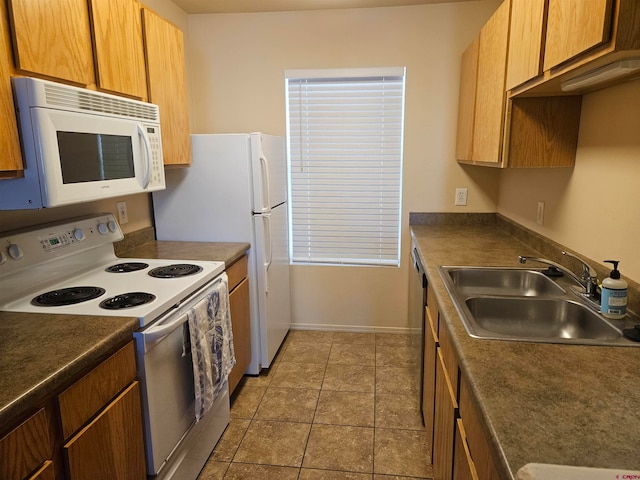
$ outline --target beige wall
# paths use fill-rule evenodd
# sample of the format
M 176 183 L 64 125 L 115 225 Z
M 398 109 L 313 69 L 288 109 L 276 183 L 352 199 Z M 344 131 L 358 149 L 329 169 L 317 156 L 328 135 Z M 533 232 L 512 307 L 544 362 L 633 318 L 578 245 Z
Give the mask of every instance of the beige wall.
M 108 199 L 101 201 L 69 206 L 38 210 L 8 211 L 0 211 L 0 232 L 76 217 L 107 212 L 116 213 L 116 202 L 125 200 L 127 204 L 129 222 L 121 227 L 124 233 L 132 232 L 152 225 L 152 217 L 150 195 L 146 194 L 140 194 L 123 197 Z M 144 4 L 185 31 L 187 26 L 187 14 L 169 0 L 145 0 Z M 0 196 L 2 193 L 2 184 L 0 180 Z
M 621 260 L 620 268 L 623 274 L 636 281 L 640 281 L 640 255 L 638 251 L 640 244 L 640 80 L 603 90 L 584 96 L 575 168 L 570 169 L 508 170 L 501 172 L 498 212 L 596 261 L 608 259 Z M 537 201 L 545 201 L 545 218 L 542 228 L 535 223 Z
M 285 69 L 396 66 L 407 66 L 402 254 L 402 268 L 313 267 L 296 266 L 291 269 L 293 323 L 354 328 L 377 327 L 404 328 L 407 324 L 407 308 L 409 265 L 408 215 L 410 211 L 496 211 L 498 171 L 486 169 L 462 168 L 454 160 L 460 55 L 500 2 L 496 0 L 403 7 L 280 13 L 189 15 L 189 72 L 193 96 L 191 118 L 194 133 L 222 133 L 257 131 L 285 135 L 284 73 Z M 455 187 L 468 187 L 469 207 L 453 207 Z

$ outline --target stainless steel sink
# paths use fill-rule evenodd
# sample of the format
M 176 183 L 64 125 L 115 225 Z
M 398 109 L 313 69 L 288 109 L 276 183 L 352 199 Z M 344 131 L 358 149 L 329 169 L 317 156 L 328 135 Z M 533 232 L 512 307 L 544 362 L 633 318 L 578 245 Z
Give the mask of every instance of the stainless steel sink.
M 640 346 L 640 343 L 628 340 L 621 333 L 623 321 L 610 321 L 599 314 L 595 305 L 591 305 L 571 288 L 572 281 L 565 278 L 553 279 L 544 275 L 537 269 L 498 267 L 443 266 L 439 268 L 442 277 L 469 335 L 475 338 L 550 343 L 563 343 L 626 346 Z
M 453 268 L 447 269 L 449 276 L 454 285 L 463 293 L 489 295 L 510 295 L 527 296 L 560 295 L 567 292 L 555 282 L 538 271 L 525 269 L 491 268 Z

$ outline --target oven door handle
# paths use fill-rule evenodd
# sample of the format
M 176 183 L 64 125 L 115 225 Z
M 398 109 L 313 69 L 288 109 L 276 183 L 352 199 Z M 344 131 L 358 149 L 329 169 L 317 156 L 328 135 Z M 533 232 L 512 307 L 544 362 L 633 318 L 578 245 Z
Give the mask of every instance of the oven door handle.
M 143 333 L 144 342 L 147 344 L 155 342 L 163 337 L 168 335 L 182 325 L 188 321 L 188 317 L 187 312 L 183 314 L 178 316 L 176 319 L 169 323 L 150 328 Z

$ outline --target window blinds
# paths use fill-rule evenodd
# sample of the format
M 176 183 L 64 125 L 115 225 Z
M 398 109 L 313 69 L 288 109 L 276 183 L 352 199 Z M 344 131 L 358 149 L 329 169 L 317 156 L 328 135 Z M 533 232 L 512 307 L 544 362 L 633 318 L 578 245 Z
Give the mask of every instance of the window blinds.
M 403 127 L 404 107 L 404 68 L 350 71 L 351 76 L 314 71 L 315 77 L 287 72 L 287 131 L 290 173 L 291 241 L 293 263 L 313 263 L 379 265 L 399 265 Z

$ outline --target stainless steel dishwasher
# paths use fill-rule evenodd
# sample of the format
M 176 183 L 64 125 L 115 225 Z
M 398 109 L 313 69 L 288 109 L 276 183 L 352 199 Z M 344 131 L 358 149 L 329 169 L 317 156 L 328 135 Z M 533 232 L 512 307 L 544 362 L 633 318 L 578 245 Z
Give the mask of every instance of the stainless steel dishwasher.
M 427 278 L 415 244 L 412 244 L 411 254 L 413 266 L 411 271 L 409 291 L 409 326 L 412 333 L 411 337 L 412 353 L 412 364 L 414 372 L 413 378 L 415 383 L 415 387 L 419 393 L 418 398 L 420 409 L 422 412 L 423 378 L 423 370 L 424 334 Z

